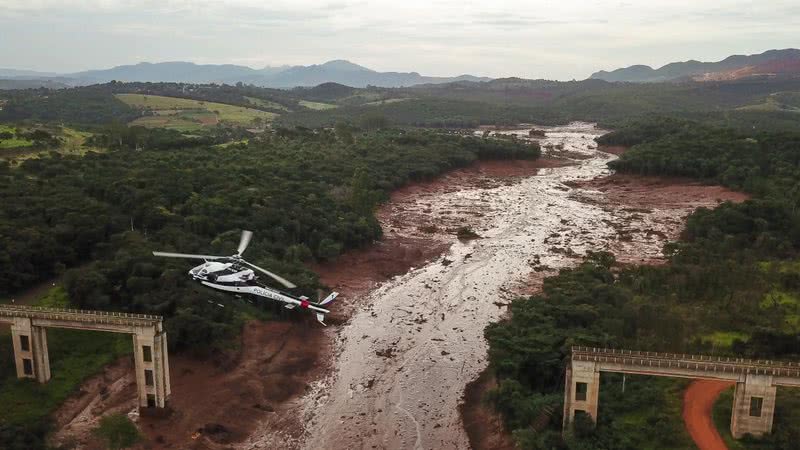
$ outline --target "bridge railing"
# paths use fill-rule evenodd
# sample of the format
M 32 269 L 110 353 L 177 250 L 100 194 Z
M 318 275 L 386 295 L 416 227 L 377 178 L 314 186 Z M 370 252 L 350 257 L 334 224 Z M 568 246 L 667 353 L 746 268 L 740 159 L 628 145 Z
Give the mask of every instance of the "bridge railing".
M 699 355 L 678 354 L 584 347 L 572 347 L 572 359 L 578 361 L 601 362 L 656 369 L 683 369 L 728 374 L 743 374 L 766 375 L 800 378 L 800 364 L 792 362 L 781 362 L 765 360 L 751 360 L 743 358 L 734 358 Z
M 83 322 L 106 323 L 111 324 L 126 323 L 138 325 L 155 325 L 163 320 L 162 316 L 117 312 L 54 308 L 32 306 L 14 305 L 0 305 L 0 316 L 11 317 L 21 317 L 56 320 L 74 320 Z

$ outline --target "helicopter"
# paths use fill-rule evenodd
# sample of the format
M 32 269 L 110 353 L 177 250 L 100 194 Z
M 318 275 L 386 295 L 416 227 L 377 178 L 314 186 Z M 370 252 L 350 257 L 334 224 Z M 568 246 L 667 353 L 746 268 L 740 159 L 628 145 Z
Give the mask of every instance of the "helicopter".
M 315 313 L 318 321 L 325 327 L 324 316 L 331 311 L 323 307 L 334 301 L 337 296 L 338 292 L 333 292 L 324 299 L 318 302 L 311 302 L 307 296 L 296 296 L 260 283 L 254 269 L 272 278 L 279 283 L 289 289 L 294 289 L 296 285 L 280 276 L 247 261 L 242 258 L 242 254 L 248 246 L 253 236 L 251 231 L 243 230 L 236 254 L 229 256 L 219 256 L 153 251 L 153 256 L 204 260 L 204 263 L 192 268 L 188 273 L 193 279 L 208 287 L 222 291 L 237 294 L 248 294 L 284 303 L 284 307 L 291 310 L 299 306 L 302 309 L 307 309 Z

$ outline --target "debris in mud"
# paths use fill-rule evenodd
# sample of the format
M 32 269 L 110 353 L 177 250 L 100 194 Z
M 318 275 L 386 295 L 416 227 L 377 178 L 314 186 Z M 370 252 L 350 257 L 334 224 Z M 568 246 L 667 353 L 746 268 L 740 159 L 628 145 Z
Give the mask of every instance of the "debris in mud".
M 253 405 L 253 408 L 261 410 L 267 412 L 273 412 L 275 411 L 273 407 L 267 404 L 262 405 L 258 403 Z
M 668 237 L 665 233 L 658 230 L 651 229 L 647 229 L 645 232 L 646 236 L 650 237 L 652 236 L 656 236 L 662 239 L 668 239 Z
M 547 250 L 553 253 L 557 253 L 562 254 L 569 257 L 576 257 L 580 256 L 571 249 L 572 248 L 551 247 Z
M 463 241 L 477 239 L 482 237 L 479 235 L 470 228 L 465 226 L 466 227 L 461 227 L 456 230 L 456 235 L 458 239 Z
M 423 225 L 418 227 L 418 230 L 423 233 L 430 234 L 436 233 L 440 229 L 435 225 L 430 224 L 428 225 Z
M 223 443 L 227 442 L 231 439 L 232 434 L 224 425 L 215 423 L 210 423 L 197 430 L 197 433 L 208 436 L 212 440 L 216 442 Z
M 392 358 L 396 356 L 395 353 L 395 348 L 393 347 L 389 347 L 389 348 L 382 350 L 378 350 L 374 353 L 378 356 L 385 358 Z
M 528 135 L 531 137 L 545 137 L 546 135 L 545 131 L 544 130 L 536 129 L 534 128 L 529 131 Z

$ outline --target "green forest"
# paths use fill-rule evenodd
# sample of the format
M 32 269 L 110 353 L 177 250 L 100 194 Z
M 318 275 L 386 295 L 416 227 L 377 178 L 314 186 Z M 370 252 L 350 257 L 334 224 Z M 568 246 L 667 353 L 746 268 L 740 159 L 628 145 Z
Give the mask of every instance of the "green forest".
M 598 428 L 580 422 L 566 439 L 560 435 L 564 361 L 572 344 L 775 358 L 800 359 L 800 167 L 800 116 L 793 108 L 800 82 L 790 79 L 700 83 L 638 84 L 593 80 L 562 82 L 510 78 L 477 83 L 467 82 L 399 88 L 352 88 L 334 83 L 284 90 L 238 85 L 116 82 L 68 89 L 0 90 L 0 298 L 9 299 L 33 286 L 59 277 L 63 282 L 42 301 L 48 305 L 165 315 L 172 350 L 202 357 L 230 346 L 247 318 L 285 318 L 283 307 L 254 306 L 192 283 L 187 277 L 188 262 L 153 258 L 152 250 L 221 254 L 234 251 L 243 228 L 256 232 L 247 257 L 299 284 L 296 294 L 314 295 L 322 285 L 307 264 L 334 259 L 344 251 L 368 245 L 383 235 L 373 210 L 396 188 L 483 159 L 530 159 L 540 157 L 539 146 L 513 140 L 472 137 L 468 131 L 480 125 L 563 124 L 573 120 L 592 121 L 615 131 L 597 139 L 600 144 L 630 147 L 610 168 L 626 173 L 688 177 L 750 193 L 751 200 L 692 213 L 681 239 L 665 246 L 668 264 L 656 267 L 620 266 L 609 253 L 591 253 L 581 265 L 546 280 L 542 293 L 512 302 L 509 319 L 486 328 L 490 365 L 499 385 L 487 396 L 522 449 L 683 449 L 693 447 L 680 419 L 682 381 L 629 378 L 623 395 L 620 376 L 603 376 Z M 54 381 L 43 387 L 15 379 L 9 344 L 0 346 L 0 387 L 18 408 L 0 412 L 0 449 L 43 448 L 50 414 L 86 377 L 128 350 L 128 343 L 106 337 L 62 331 L 53 344 Z M 126 105 L 117 94 L 136 94 L 221 103 L 278 115 L 272 123 L 222 123 L 190 130 L 131 126 L 132 121 L 157 118 L 159 111 Z M 766 439 L 738 441 L 732 449 L 791 449 L 800 438 L 800 392 L 779 392 L 774 434 Z M 714 413 L 723 430 L 730 413 L 724 393 Z M 218 308 L 215 303 L 232 303 L 235 308 Z
M 522 449 L 681 449 L 693 446 L 680 418 L 679 393 L 685 382 L 628 377 L 626 393 L 621 393 L 621 376 L 603 376 L 597 429 L 578 422 L 565 440 L 561 438 L 561 413 L 565 361 L 572 345 L 578 345 L 796 360 L 800 357 L 800 265 L 797 260 L 800 247 L 800 133 L 739 132 L 679 119 L 663 119 L 633 123 L 598 139 L 601 144 L 624 145 L 632 147 L 610 166 L 618 171 L 640 174 L 686 176 L 749 192 L 753 197 L 741 204 L 724 203 L 714 209 L 699 209 L 689 217 L 682 239 L 665 247 L 668 263 L 662 266 L 620 267 L 609 253 L 590 254 L 583 264 L 546 280 L 541 294 L 512 302 L 510 319 L 486 328 L 491 367 L 500 383 L 488 398 L 504 418 Z M 743 441 L 738 448 L 793 449 L 800 438 L 800 392 L 780 391 L 773 434 L 762 440 Z
M 0 215 L 0 297 L 9 297 L 28 286 L 65 273 L 64 284 L 71 307 L 157 314 L 165 316 L 172 349 L 201 355 L 226 344 L 239 333 L 244 316 L 233 308 L 219 308 L 210 303 L 230 303 L 230 297 L 195 285 L 186 276 L 187 262 L 152 257 L 151 251 L 158 250 L 228 254 L 234 251 L 242 229 L 254 230 L 255 236 L 247 258 L 284 275 L 299 285 L 298 291 L 312 296 L 320 285 L 315 274 L 306 268 L 305 263 L 333 259 L 344 250 L 363 246 L 381 237 L 381 229 L 373 213 L 375 205 L 386 198 L 389 191 L 413 180 L 425 180 L 451 168 L 468 165 L 477 159 L 538 158 L 539 146 L 515 141 L 467 137 L 422 131 L 379 130 L 365 133 L 341 126 L 337 131 L 279 130 L 247 143 L 220 148 L 211 145 L 170 149 L 133 150 L 127 147 L 82 157 L 53 154 L 46 158 L 28 159 L 15 168 L 0 162 L 0 196 L 5 200 Z M 18 449 L 40 447 L 48 409 L 29 414 L 0 417 L 0 443 L 13 438 Z M 24 392 L 29 383 L 16 380 L 9 346 L 3 346 L 0 376 L 4 392 Z M 100 354 L 82 369 L 75 369 L 60 386 L 60 399 L 84 377 L 99 368 L 98 362 L 109 362 L 111 355 Z M 70 356 L 53 349 L 55 367 Z M 273 305 L 265 305 L 266 311 L 281 311 Z M 103 343 L 92 337 L 92 349 Z

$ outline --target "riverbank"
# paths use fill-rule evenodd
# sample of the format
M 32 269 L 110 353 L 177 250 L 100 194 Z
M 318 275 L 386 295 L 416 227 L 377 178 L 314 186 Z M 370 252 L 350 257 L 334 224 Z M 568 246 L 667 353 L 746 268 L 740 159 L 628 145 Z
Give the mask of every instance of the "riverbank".
M 390 200 L 379 208 L 377 216 L 385 232 L 384 239 L 364 249 L 347 252 L 334 262 L 313 266 L 325 284 L 341 293 L 328 318 L 329 328 L 322 328 L 304 316 L 297 316 L 286 322 L 250 322 L 244 327 L 238 352 L 198 360 L 180 355 L 171 356 L 172 415 L 165 418 L 136 417 L 144 435 L 146 448 L 228 448 L 235 444 L 294 448 L 302 444 L 304 437 L 301 399 L 311 383 L 329 373 L 337 331 L 349 318 L 369 291 L 379 284 L 440 257 L 456 239 L 455 234 L 443 229 L 435 232 L 420 226 L 407 216 L 400 217 L 399 211 L 415 209 L 410 206 L 423 191 L 459 190 L 459 186 L 502 185 L 512 178 L 531 175 L 541 169 L 562 164 L 560 160 L 541 159 L 489 162 L 481 160 L 470 167 L 454 170 L 430 182 L 413 184 L 394 192 Z M 76 396 L 56 413 L 58 431 L 53 438 L 55 443 L 77 442 L 89 449 L 99 445 L 90 433 L 103 413 L 136 411 L 133 371 L 119 369 L 129 364 L 129 360 L 121 362 L 86 382 Z

